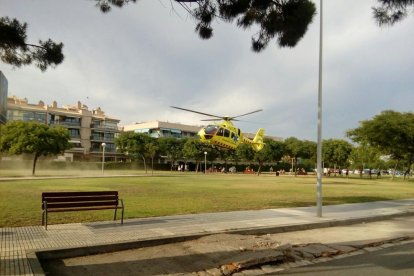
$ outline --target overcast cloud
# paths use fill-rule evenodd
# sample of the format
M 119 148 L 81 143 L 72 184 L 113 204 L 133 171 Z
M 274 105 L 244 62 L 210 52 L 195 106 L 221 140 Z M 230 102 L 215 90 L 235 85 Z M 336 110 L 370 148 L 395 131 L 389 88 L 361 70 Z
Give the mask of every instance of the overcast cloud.
M 201 125 L 203 116 L 169 108 L 173 105 L 208 113 L 233 116 L 261 108 L 265 111 L 244 118 L 247 122 L 237 122 L 244 132 L 254 132 L 260 127 L 264 127 L 267 134 L 286 138 L 291 136 L 316 141 L 317 137 L 318 50 L 319 44 L 319 13 L 315 18 L 304 38 L 293 49 L 281 49 L 273 42 L 260 54 L 250 51 L 250 42 L 254 29 L 245 31 L 238 29 L 234 24 L 215 22 L 213 39 L 202 41 L 194 31 L 195 22 L 176 4 L 173 11 L 170 0 L 143 0 L 103 15 L 94 5 L 94 1 L 82 0 L 63 1 L 49 0 L 0 0 L 0 16 L 8 16 L 28 23 L 28 41 L 36 43 L 38 39 L 60 41 L 64 43 L 65 61 L 55 69 L 50 69 L 43 73 L 33 66 L 14 69 L 2 63 L 0 69 L 8 79 L 10 96 L 26 97 L 32 104 L 41 100 L 50 105 L 54 99 L 61 106 L 81 101 L 91 109 L 101 107 L 109 116 L 121 119 L 121 125 L 156 120 Z M 414 56 L 412 52 L 414 44 L 414 14 L 392 28 L 379 28 L 373 18 L 371 7 L 377 3 L 373 0 L 324 0 L 323 108 L 323 139 L 343 138 L 346 130 L 357 127 L 359 121 L 369 119 L 384 110 L 390 109 L 403 112 L 412 112 L 414 100 Z

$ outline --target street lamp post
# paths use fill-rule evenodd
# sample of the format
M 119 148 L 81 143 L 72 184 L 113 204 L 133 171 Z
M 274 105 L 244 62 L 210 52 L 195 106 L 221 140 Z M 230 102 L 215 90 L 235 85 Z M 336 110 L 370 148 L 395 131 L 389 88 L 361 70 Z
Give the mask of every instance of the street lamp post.
M 318 113 L 317 134 L 317 217 L 322 217 L 322 157 L 322 60 L 323 38 L 323 0 L 320 0 L 320 25 L 319 48 L 319 70 L 318 93 Z
M 205 150 L 204 154 L 205 158 L 204 162 L 205 164 L 205 169 L 204 173 L 206 174 L 206 170 L 207 168 L 206 161 L 207 153 Z
M 101 144 L 102 148 L 102 175 L 104 174 L 104 170 L 105 156 L 105 151 L 106 143 L 103 143 Z

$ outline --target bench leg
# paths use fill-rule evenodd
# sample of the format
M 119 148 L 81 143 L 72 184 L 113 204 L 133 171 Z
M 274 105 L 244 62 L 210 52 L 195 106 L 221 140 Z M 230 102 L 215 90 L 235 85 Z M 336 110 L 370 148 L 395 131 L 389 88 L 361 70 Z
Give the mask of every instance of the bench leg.
M 122 208 L 121 217 L 121 224 L 123 224 L 124 210 L 124 204 L 122 199 L 121 200 L 120 199 Z
M 47 206 L 47 201 L 44 201 L 43 204 L 43 208 L 42 221 L 42 225 L 45 225 L 45 230 L 47 230 L 48 217 Z

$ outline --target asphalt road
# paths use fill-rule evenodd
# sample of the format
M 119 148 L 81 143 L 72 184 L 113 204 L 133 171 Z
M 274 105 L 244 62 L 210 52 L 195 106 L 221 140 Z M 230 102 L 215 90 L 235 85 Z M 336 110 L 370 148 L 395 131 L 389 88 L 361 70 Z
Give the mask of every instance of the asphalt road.
M 327 262 L 289 270 L 277 274 L 280 275 L 314 275 L 323 276 L 327 275 L 350 276 L 348 275 L 359 276 L 373 275 L 377 276 L 400 275 L 414 275 L 414 242 L 410 242 L 406 244 L 398 245 L 368 253 Z

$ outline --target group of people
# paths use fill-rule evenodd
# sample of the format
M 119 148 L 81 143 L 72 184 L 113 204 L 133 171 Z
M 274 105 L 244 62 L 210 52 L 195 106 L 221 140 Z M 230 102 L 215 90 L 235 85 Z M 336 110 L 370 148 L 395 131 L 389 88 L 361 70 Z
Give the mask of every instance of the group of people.
M 245 174 L 254 174 L 255 172 L 253 168 L 250 168 L 250 166 L 247 166 L 244 171 Z
M 218 167 L 218 168 L 215 166 L 211 167 L 208 169 L 208 172 L 217 172 L 226 173 L 226 168 L 224 167 Z
M 187 164 L 183 165 L 185 164 L 182 164 L 178 165 L 178 166 L 177 170 L 180 171 L 185 172 L 183 171 L 188 171 L 188 165 Z

